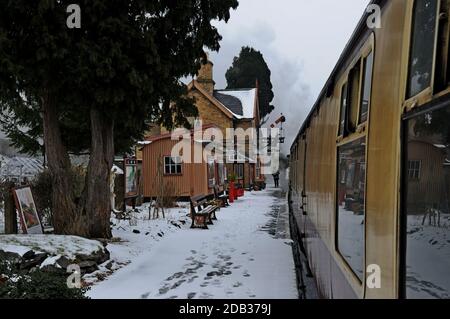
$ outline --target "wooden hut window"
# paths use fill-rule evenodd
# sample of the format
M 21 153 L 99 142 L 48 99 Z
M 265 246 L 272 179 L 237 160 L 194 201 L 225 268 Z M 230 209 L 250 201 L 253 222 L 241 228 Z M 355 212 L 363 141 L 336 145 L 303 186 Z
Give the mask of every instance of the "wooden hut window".
M 173 157 L 167 156 L 165 157 L 164 158 L 164 171 L 165 175 L 181 175 L 182 173 L 182 161 L 180 157 Z
M 420 160 L 412 160 L 408 161 L 408 176 L 410 180 L 419 180 L 420 178 L 421 172 L 421 168 L 422 164 Z

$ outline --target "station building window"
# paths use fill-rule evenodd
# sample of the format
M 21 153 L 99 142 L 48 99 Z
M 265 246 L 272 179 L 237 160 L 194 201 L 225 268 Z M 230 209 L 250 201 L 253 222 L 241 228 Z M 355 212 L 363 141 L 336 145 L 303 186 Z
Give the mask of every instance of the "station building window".
M 242 180 L 244 177 L 244 164 L 235 164 L 234 167 L 234 173 L 236 177 L 238 180 Z
M 208 181 L 208 186 L 209 188 L 213 188 L 216 184 L 216 168 L 215 161 L 213 157 L 209 157 L 207 163 Z
M 406 131 L 404 173 L 403 199 L 404 240 L 406 246 L 404 266 L 405 278 L 404 292 L 407 298 L 417 299 L 450 298 L 450 106 L 438 109 L 426 110 L 406 118 Z

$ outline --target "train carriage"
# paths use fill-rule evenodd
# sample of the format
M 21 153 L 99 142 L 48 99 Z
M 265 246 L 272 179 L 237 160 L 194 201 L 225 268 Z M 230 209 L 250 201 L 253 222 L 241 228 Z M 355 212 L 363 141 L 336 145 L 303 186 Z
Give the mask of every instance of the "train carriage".
M 364 15 L 291 147 L 290 180 L 292 214 L 322 298 L 450 298 L 450 95 L 449 34 L 450 0 L 378 0 L 370 3 L 381 7 L 380 28 L 369 28 L 370 13 Z

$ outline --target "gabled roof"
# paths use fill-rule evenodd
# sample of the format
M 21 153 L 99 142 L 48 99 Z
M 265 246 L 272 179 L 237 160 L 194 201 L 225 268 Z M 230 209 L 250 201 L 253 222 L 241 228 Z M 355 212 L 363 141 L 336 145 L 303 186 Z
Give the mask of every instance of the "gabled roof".
M 241 120 L 246 119 L 255 119 L 258 117 L 257 104 L 257 88 L 234 90 L 215 90 L 212 96 L 194 79 L 188 86 L 188 90 L 196 89 L 212 103 L 216 106 L 226 115 L 230 118 Z
M 201 85 L 195 80 L 194 80 L 187 86 L 188 90 L 192 90 L 193 88 L 197 89 L 200 93 L 212 103 L 216 106 L 226 115 L 230 118 L 234 117 L 232 112 L 219 101 L 203 89 Z
M 228 90 L 218 90 L 214 91 L 214 97 L 219 100 L 222 104 L 230 110 L 237 119 L 252 119 L 256 117 L 257 91 L 256 87 L 252 89 Z

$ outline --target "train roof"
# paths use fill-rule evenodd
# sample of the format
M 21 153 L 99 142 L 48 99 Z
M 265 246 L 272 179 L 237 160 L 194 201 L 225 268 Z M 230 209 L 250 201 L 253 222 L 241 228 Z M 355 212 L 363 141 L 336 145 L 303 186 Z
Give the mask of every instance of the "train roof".
M 355 30 L 347 43 L 327 81 L 326 82 L 317 99 L 307 117 L 301 127 L 291 147 L 291 151 L 294 145 L 296 145 L 298 138 L 303 134 L 305 130 L 308 126 L 311 119 L 315 111 L 319 108 L 322 98 L 327 95 L 330 88 L 334 87 L 334 81 L 336 76 L 345 64 L 346 61 L 360 41 L 361 37 L 370 31 L 367 27 L 367 19 L 371 13 L 365 12 L 359 21 Z M 374 4 L 379 5 L 382 9 L 388 0 L 371 0 L 368 6 Z

